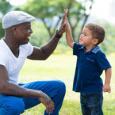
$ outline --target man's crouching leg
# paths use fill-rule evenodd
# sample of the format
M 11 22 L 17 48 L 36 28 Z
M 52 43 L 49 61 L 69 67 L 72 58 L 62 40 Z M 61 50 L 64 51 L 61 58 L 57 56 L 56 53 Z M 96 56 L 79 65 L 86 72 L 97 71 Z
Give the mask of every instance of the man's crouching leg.
M 55 108 L 53 112 L 51 113 L 50 114 L 50 115 L 59 115 L 59 112 L 61 108 L 65 94 L 66 90 L 65 84 L 61 81 L 57 80 L 53 80 L 51 81 L 39 81 L 27 83 L 23 85 L 23 87 L 36 90 L 40 90 L 47 94 L 53 101 L 55 105 Z M 25 109 L 28 109 L 40 103 L 38 99 L 26 98 L 24 98 L 25 105 Z M 45 110 L 44 115 L 49 115 L 49 114 L 49 112 L 48 114 Z
M 52 89 L 48 91 L 50 92 L 46 92 L 52 99 L 54 101 L 55 107 L 54 111 L 51 113 L 49 114 L 52 115 L 59 115 L 59 112 L 61 108 L 65 94 L 66 90 L 65 84 L 61 81 L 50 81 L 52 82 L 48 81 L 51 82 L 49 84 L 49 88 L 50 88 Z M 50 115 L 45 111 L 44 115 Z
M 25 109 L 24 105 L 23 100 L 20 98 L 12 96 L 0 96 L 0 115 L 20 115 L 23 111 L 24 113 L 24 107 Z

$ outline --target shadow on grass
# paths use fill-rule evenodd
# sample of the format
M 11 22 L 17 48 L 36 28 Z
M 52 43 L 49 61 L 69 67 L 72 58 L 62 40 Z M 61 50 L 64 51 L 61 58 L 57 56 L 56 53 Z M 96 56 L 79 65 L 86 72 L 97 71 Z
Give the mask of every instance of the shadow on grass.
M 76 101 L 73 101 L 65 100 L 62 107 L 61 112 L 60 110 L 60 115 L 81 115 L 80 103 Z M 104 115 L 115 115 L 115 102 L 114 104 L 115 100 L 111 101 L 105 101 L 103 107 L 104 111 Z M 31 109 L 27 110 L 22 114 L 20 115 L 43 115 L 44 113 L 44 111 L 45 107 L 41 104 L 38 106 L 34 107 Z
M 66 100 L 65 100 L 63 104 L 62 108 L 60 112 L 60 115 L 81 115 L 80 112 L 80 106 L 77 102 Z M 25 111 L 22 115 L 43 115 L 44 114 L 44 110 L 45 108 L 41 103 L 40 105 L 33 108 Z

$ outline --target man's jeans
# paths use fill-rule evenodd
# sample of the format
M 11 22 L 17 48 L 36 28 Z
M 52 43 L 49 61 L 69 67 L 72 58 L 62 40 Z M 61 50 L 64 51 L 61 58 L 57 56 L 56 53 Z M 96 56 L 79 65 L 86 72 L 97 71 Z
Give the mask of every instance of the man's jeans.
M 63 82 L 59 81 L 37 81 L 35 82 L 27 83 L 20 86 L 22 87 L 31 89 L 40 90 L 42 91 L 51 97 L 51 98 L 54 102 L 55 106 L 54 112 L 49 115 L 59 115 L 59 111 L 62 105 L 63 100 L 65 95 L 65 89 L 66 91 L 65 84 Z M 39 98 L 25 98 L 13 96 L 10 96 L 0 95 L 0 115 L 19 115 L 24 112 L 24 110 L 28 109 L 41 103 L 40 102 L 38 99 Z M 47 114 L 45 110 L 44 115 L 48 115 L 48 112 Z
M 103 94 L 101 93 L 97 94 L 99 93 L 95 94 L 86 94 L 82 93 L 81 95 L 80 93 L 80 98 L 82 113 L 82 115 L 103 115 L 102 107 L 103 99 Z

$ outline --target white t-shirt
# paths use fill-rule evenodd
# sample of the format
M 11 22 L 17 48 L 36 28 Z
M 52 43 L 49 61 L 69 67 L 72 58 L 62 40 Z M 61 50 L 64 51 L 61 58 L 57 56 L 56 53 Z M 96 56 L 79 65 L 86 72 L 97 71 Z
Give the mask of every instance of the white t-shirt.
M 9 81 L 10 82 L 16 84 L 18 83 L 18 76 L 21 69 L 24 63 L 26 58 L 27 58 L 27 56 L 31 55 L 33 51 L 33 47 L 30 43 L 22 45 L 20 45 L 19 50 L 19 56 L 17 57 L 14 55 L 8 46 L 4 41 L 2 38 L 0 41 L 0 65 L 4 65 L 5 66 L 8 73 Z

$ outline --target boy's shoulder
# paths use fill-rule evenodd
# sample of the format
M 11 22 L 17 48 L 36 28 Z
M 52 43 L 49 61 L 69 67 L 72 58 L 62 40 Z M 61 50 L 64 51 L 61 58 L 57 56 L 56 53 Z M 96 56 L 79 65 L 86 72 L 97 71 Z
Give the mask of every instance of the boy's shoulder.
M 102 58 L 106 57 L 106 56 L 103 50 L 98 46 L 96 46 L 92 51 L 92 52 L 95 56 L 95 57 L 99 59 Z
M 92 53 L 96 54 L 103 53 L 104 55 L 104 53 L 100 47 L 98 46 L 96 46 L 96 47 L 92 49 Z

